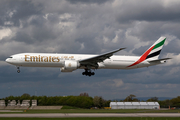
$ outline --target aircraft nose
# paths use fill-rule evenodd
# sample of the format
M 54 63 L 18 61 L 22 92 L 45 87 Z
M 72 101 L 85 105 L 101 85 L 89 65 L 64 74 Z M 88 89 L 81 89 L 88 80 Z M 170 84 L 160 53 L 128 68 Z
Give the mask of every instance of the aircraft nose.
M 8 62 L 8 58 L 4 61 Z
M 5 61 L 8 63 L 10 62 L 8 57 Z

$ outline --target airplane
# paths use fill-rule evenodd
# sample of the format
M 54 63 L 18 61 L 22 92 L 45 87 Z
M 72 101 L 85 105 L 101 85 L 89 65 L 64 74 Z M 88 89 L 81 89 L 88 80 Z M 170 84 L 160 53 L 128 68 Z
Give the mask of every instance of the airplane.
M 12 55 L 8 58 L 5 61 L 10 64 L 15 65 L 17 68 L 17 72 L 20 73 L 20 67 L 56 67 L 60 68 L 61 72 L 71 72 L 78 69 L 83 69 L 86 71 L 82 72 L 82 75 L 91 76 L 96 74 L 91 70 L 102 69 L 132 69 L 146 67 L 166 63 L 167 60 L 172 58 L 168 58 L 158 59 L 166 39 L 166 37 L 160 37 L 149 49 L 140 56 L 124 56 L 114 55 L 114 53 L 118 52 L 126 48 L 123 48 L 117 49 L 109 52 L 97 55 L 85 54 L 62 54 L 42 53 L 23 53 Z

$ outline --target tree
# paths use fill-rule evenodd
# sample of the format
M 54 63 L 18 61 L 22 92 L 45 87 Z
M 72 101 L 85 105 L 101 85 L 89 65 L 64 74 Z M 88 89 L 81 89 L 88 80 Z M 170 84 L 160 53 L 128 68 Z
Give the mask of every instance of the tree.
M 103 107 L 103 98 L 101 96 L 99 99 L 99 106 L 100 108 Z
M 140 101 L 136 98 L 133 97 L 137 97 L 135 95 L 131 94 L 130 95 L 126 97 L 123 101 L 126 102 L 130 102 L 135 101 L 133 102 L 138 101 L 136 102 Z
M 25 93 L 21 96 L 25 97 L 29 97 L 31 96 L 27 93 Z
M 99 108 L 104 107 L 104 106 L 106 102 L 102 97 L 96 96 L 95 96 L 93 100 L 94 106 Z
M 105 107 L 109 107 L 110 105 L 111 100 L 107 100 L 109 101 L 105 100 L 104 108 Z
M 170 100 L 168 104 L 175 107 L 180 107 L 180 96 L 177 96 L 177 97 Z
M 86 93 L 82 93 L 78 96 L 85 96 L 89 97 L 89 94 L 85 92 Z
M 157 102 L 158 100 L 158 98 L 157 97 L 153 97 L 149 99 L 148 98 L 147 102 Z
M 93 100 L 94 106 L 97 107 L 99 106 L 99 97 L 97 96 L 95 96 Z

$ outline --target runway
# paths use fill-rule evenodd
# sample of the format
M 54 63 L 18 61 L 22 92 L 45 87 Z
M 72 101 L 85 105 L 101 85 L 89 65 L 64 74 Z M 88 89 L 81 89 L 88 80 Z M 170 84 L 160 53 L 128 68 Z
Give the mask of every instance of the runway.
M 75 117 L 180 117 L 180 113 L 66 113 L 68 114 L 62 113 L 46 113 L 42 114 L 0 114 L 0 117 L 19 117 L 32 118 L 30 117 L 37 118 L 58 118 Z

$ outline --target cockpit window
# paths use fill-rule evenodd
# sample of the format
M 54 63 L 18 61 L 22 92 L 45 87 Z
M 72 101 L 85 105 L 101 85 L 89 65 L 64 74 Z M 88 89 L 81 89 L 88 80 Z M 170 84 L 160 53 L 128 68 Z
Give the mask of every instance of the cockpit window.
M 10 57 L 8 58 L 12 58 L 14 57 Z

